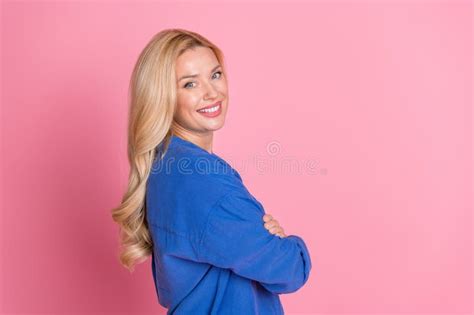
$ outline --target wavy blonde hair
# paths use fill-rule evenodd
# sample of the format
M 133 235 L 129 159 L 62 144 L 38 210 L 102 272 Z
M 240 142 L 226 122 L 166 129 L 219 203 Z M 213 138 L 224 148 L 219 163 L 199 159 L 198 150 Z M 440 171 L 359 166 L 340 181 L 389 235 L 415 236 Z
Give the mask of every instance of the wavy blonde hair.
M 173 130 L 173 119 L 177 104 L 177 86 L 175 68 L 177 58 L 187 50 L 196 47 L 207 47 L 213 50 L 225 73 L 224 57 L 222 51 L 215 45 L 201 35 L 184 29 L 173 28 L 163 30 L 153 36 L 140 54 L 132 72 L 129 88 L 128 159 L 130 166 L 128 186 L 120 205 L 111 211 L 113 220 L 119 224 L 120 247 L 119 262 L 132 273 L 135 264 L 143 262 L 152 254 L 153 246 L 146 219 L 146 185 L 154 160 L 163 157 L 167 150 Z M 156 147 L 163 142 L 164 146 L 162 153 L 158 157 Z

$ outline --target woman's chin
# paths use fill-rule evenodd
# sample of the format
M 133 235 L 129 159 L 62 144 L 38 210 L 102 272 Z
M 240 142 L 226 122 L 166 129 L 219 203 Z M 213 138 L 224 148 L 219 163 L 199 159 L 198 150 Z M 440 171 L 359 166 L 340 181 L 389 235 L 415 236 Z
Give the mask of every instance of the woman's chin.
M 203 118 L 199 119 L 199 124 L 203 129 L 215 131 L 220 129 L 224 126 L 225 122 L 225 116 L 221 115 L 220 116 L 213 118 Z
M 225 125 L 222 123 L 218 123 L 220 124 L 210 124 L 205 127 L 206 130 L 212 131 L 216 131 L 222 128 Z

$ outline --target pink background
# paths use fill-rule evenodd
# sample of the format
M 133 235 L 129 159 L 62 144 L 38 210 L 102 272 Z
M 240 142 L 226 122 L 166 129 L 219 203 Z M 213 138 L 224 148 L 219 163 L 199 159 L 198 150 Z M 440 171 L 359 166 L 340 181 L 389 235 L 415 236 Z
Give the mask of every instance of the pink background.
M 303 236 L 311 252 L 313 267 L 309 282 L 297 293 L 280 296 L 287 314 L 313 314 L 472 313 L 472 3 L 468 1 L 403 1 L 269 2 L 112 2 L 108 1 L 58 2 L 8 1 L 2 3 L 2 119 L 1 304 L 3 313 L 96 314 L 123 312 L 127 314 L 165 314 L 165 310 L 157 304 L 149 260 L 138 266 L 132 276 L 118 262 L 118 228 L 111 218 L 110 209 L 118 204 L 126 185 L 128 166 L 126 156 L 127 89 L 132 67 L 147 41 L 162 28 L 181 27 L 200 32 L 223 49 L 228 67 L 230 100 L 226 126 L 215 134 L 215 150 L 239 170 L 248 188 L 279 221 L 287 233 Z M 285 167 L 288 161 L 304 169 L 299 171 Z

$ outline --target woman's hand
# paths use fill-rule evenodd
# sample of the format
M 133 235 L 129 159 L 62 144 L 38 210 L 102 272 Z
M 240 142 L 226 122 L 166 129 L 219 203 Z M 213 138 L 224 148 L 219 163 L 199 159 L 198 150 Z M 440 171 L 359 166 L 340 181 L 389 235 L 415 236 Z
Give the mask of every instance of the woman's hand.
M 284 237 L 288 236 L 284 233 L 284 230 L 279 224 L 277 220 L 273 219 L 273 218 L 270 214 L 266 214 L 263 216 L 264 226 L 271 234 L 274 234 L 281 237 Z

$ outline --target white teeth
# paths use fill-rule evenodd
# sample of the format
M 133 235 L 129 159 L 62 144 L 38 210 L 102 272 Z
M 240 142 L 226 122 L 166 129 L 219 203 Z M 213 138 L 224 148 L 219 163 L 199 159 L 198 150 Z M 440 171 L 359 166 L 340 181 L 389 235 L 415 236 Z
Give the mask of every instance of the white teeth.
M 211 113 L 217 111 L 219 109 L 219 105 L 216 106 L 208 109 L 197 110 L 199 111 L 197 112 L 206 112 Z

